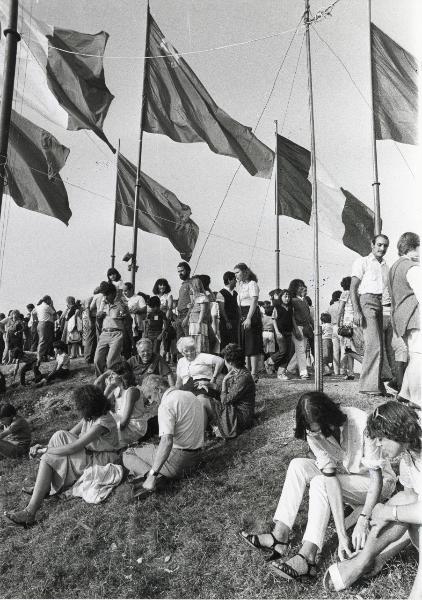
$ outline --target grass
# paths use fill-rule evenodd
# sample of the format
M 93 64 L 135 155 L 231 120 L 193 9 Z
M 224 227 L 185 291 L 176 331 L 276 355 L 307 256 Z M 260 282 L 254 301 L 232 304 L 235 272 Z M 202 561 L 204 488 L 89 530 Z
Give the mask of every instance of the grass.
M 283 582 L 273 576 L 260 553 L 251 549 L 238 538 L 238 530 L 265 531 L 270 525 L 289 461 L 294 457 L 306 455 L 306 445 L 293 438 L 293 412 L 299 393 L 313 387 L 309 382 L 278 382 L 272 379 L 263 379 L 258 383 L 257 425 L 230 443 L 214 442 L 204 452 L 201 467 L 190 479 L 171 483 L 165 491 L 136 503 L 130 500 L 128 484 L 119 486 L 103 505 L 91 506 L 78 499 L 46 501 L 39 514 L 39 524 L 27 530 L 9 526 L 3 518 L 0 530 L 0 596 L 4 598 L 329 598 L 407 598 L 416 572 L 417 554 L 413 548 L 407 549 L 370 582 L 360 583 L 344 593 L 330 594 L 323 589 L 321 577 L 312 585 Z M 7 397 L 33 422 L 34 440 L 45 443 L 54 430 L 71 426 L 77 418 L 70 404 L 70 391 L 73 386 L 91 381 L 90 371 L 82 365 L 71 381 L 39 390 L 27 389 L 8 392 Z M 0 465 L 0 511 L 25 505 L 20 490 L 23 480 L 36 474 L 36 464 L 31 461 L 1 460 Z M 343 404 L 370 409 L 368 402 L 358 399 L 356 382 L 326 381 L 325 391 Z M 336 558 L 336 539 L 331 522 L 319 569 L 321 574 Z M 293 549 L 297 549 L 305 526 L 307 506 L 305 502 L 294 530 Z

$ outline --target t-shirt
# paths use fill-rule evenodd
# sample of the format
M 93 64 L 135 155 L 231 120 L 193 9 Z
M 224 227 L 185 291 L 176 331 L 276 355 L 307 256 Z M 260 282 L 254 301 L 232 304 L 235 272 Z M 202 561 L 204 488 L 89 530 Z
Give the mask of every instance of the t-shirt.
M 333 331 L 333 325 L 330 323 L 324 323 L 321 325 L 322 335 L 322 339 L 332 339 Z
M 147 322 L 147 330 L 146 337 L 150 337 L 150 336 L 154 338 L 158 336 L 162 332 L 164 323 L 165 315 L 160 309 L 157 313 L 149 313 L 146 320 Z
M 86 449 L 96 452 L 107 451 L 114 451 L 119 449 L 117 426 L 115 419 L 113 417 L 111 411 L 94 420 L 84 421 L 81 430 L 80 437 L 87 433 L 95 426 L 99 425 L 108 430 L 103 435 L 89 443 L 86 447 Z
M 331 315 L 331 323 L 333 326 L 338 324 L 339 305 L 339 301 L 337 301 L 332 304 L 329 307 L 326 312 Z
M 7 429 L 6 427 L 7 435 L 1 439 L 15 445 L 29 449 L 31 442 L 31 428 L 28 422 L 22 416 L 17 416 L 12 422 Z
M 291 334 L 293 330 L 293 311 L 291 306 L 285 307 L 282 305 L 275 305 L 274 308 L 272 318 L 276 320 L 277 327 L 280 333 L 283 335 Z
M 274 325 L 272 316 L 269 316 L 265 314 L 262 317 L 262 325 L 263 331 L 272 332 L 274 332 Z
M 173 435 L 173 447 L 177 449 L 200 449 L 204 444 L 204 434 L 206 418 L 204 406 L 191 392 L 170 388 L 164 392 L 158 410 L 159 436 L 168 435 Z
M 57 354 L 56 358 L 57 366 L 58 368 L 62 368 L 62 370 L 69 370 L 70 368 L 70 359 L 68 354 L 67 353 L 63 353 L 61 354 Z
M 259 287 L 256 281 L 242 282 L 244 281 L 238 283 L 238 302 L 240 306 L 250 306 L 252 302 L 253 298 L 259 298 Z
M 199 353 L 191 363 L 184 357 L 180 358 L 177 364 L 176 375 L 182 379 L 184 385 L 191 377 L 193 380 L 206 379 L 211 380 L 216 365 L 223 365 L 224 360 L 220 357 L 206 353 Z
M 311 317 L 310 308 L 306 300 L 296 297 L 292 299 L 293 314 L 297 325 L 302 326 L 311 324 Z
M 416 455 L 407 451 L 405 452 L 401 461 L 400 462 L 400 472 L 399 479 L 401 484 L 406 488 L 413 489 L 420 497 L 422 494 L 422 462 L 420 454 Z
M 50 322 L 54 323 L 55 317 L 55 310 L 51 306 L 44 302 L 43 302 L 35 308 L 36 313 L 39 322 Z
M 179 295 L 177 307 L 178 315 L 183 318 L 187 314 L 188 310 L 188 306 L 191 302 L 191 295 L 190 297 L 191 291 L 190 280 L 187 280 L 182 283 L 179 291 Z
M 142 325 L 142 322 L 145 317 L 146 313 L 146 304 L 145 300 L 142 296 L 136 295 L 131 296 L 133 297 L 128 298 L 122 297 L 126 301 L 130 312 L 133 317 L 135 322 L 138 327 Z M 139 310 L 143 310 L 144 311 L 143 315 L 135 312 Z

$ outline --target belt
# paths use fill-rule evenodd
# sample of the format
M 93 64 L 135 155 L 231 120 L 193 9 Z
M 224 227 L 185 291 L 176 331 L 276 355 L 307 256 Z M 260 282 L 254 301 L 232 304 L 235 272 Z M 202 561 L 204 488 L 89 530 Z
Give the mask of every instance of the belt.
M 383 307 L 391 307 L 391 303 L 386 303 L 388 304 L 383 304 Z
M 184 452 L 198 452 L 202 450 L 202 448 L 192 449 L 186 449 L 178 448 L 176 449 Z
M 102 331 L 105 332 L 117 332 L 115 331 L 123 332 L 123 330 L 119 328 L 103 328 Z
M 370 293 L 366 292 L 362 294 L 359 295 L 368 295 L 373 296 L 378 298 L 382 298 L 382 294 L 374 293 Z

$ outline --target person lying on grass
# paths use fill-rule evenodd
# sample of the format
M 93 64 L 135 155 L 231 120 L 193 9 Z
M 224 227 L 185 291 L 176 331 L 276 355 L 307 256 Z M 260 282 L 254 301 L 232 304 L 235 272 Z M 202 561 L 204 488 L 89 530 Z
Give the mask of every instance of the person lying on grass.
M 10 403 L 0 404 L 0 425 L 3 429 L 0 432 L 0 458 L 17 458 L 25 455 L 28 453 L 31 441 L 31 428 L 28 422 L 21 416 L 17 412 L 15 407 Z
M 158 407 L 155 403 L 150 406 L 146 407 L 140 390 L 135 384 L 135 377 L 133 372 L 127 362 L 122 362 L 115 365 L 95 380 L 95 385 L 100 389 L 104 389 L 104 394 L 109 400 L 114 407 L 113 414 L 117 424 L 118 432 L 119 444 L 121 448 L 125 447 L 141 439 L 146 434 L 148 427 L 148 420 L 154 417 L 157 413 Z
M 388 461 L 381 458 L 381 450 L 374 440 L 365 435 L 367 416 L 365 412 L 353 407 L 340 407 L 322 392 L 309 392 L 302 395 L 297 405 L 295 437 L 306 441 L 315 458 L 294 458 L 289 465 L 278 506 L 274 516 L 274 527 L 272 532 L 258 535 L 241 532 L 241 538 L 256 549 L 272 549 L 276 556 L 285 557 L 289 544 L 289 537 L 297 516 L 307 484 L 309 487 L 309 501 L 308 520 L 300 550 L 287 560 L 272 561 L 270 566 L 278 576 L 291 580 L 299 579 L 306 576 L 313 577 L 317 575 L 315 560 L 317 552 L 322 549 L 330 516 L 332 512 L 338 538 L 338 554 L 341 560 L 353 554 L 345 527 L 344 503 L 354 506 L 364 505 L 352 535 L 352 545 L 355 550 L 363 548 L 369 529 L 369 521 L 374 507 L 379 499 L 387 500 L 394 491 L 396 478 Z
M 422 475 L 421 442 L 422 432 L 417 413 L 410 408 L 393 400 L 381 405 L 368 417 L 367 434 L 371 439 L 375 439 L 380 446 L 384 456 L 392 459 L 404 453 L 400 463 L 400 481 L 405 489 L 397 493 L 385 504 L 377 504 L 372 511 L 370 531 L 363 549 L 354 557 L 349 560 L 332 565 L 327 571 L 325 579 L 328 586 L 338 591 L 349 587 L 363 575 L 371 576 L 379 572 L 385 563 L 407 545 L 409 538 L 416 547 L 420 547 L 420 535 L 422 523 Z M 417 574 L 410 597 L 413 600 L 422 599 L 422 569 L 419 561 Z
M 46 495 L 57 493 L 73 485 L 83 472 L 86 467 L 96 465 L 102 466 L 115 462 L 118 456 L 117 449 L 119 448 L 116 423 L 112 415 L 109 411 L 110 405 L 109 401 L 98 388 L 92 385 L 85 385 L 74 389 L 73 397 L 76 407 L 82 418 L 70 431 L 59 430 L 52 436 L 45 450 L 38 443 L 30 449 L 30 455 L 34 456 L 43 452 L 35 483 L 34 488 L 23 488 L 24 492 L 31 494 L 31 498 L 25 509 L 5 512 L 5 516 L 18 525 L 27 526 L 35 524 L 35 517 Z
M 140 447 L 130 448 L 123 453 L 123 464 L 135 477 L 132 497 L 138 498 L 156 490 L 158 478 L 163 484 L 163 479 L 179 478 L 197 466 L 201 457 L 201 450 L 204 443 L 204 432 L 206 424 L 206 416 L 204 404 L 191 392 L 169 387 L 167 379 L 156 375 L 150 375 L 145 378 L 141 391 L 145 399 L 158 402 L 158 418 L 160 442 L 158 446 L 147 444 Z

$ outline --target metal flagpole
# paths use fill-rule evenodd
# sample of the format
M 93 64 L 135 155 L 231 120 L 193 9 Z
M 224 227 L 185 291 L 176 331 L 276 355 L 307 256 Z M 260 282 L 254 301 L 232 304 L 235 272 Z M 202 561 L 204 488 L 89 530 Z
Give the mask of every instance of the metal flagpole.
M 135 290 L 136 271 L 138 267 L 137 264 L 138 227 L 138 220 L 139 200 L 141 181 L 140 177 L 141 173 L 141 163 L 142 153 L 143 133 L 144 115 L 146 106 L 145 97 L 145 87 L 148 65 L 148 59 L 144 59 L 144 68 L 141 99 L 141 111 L 139 135 L 138 150 L 138 157 L 136 179 L 135 187 L 134 206 L 133 232 L 132 261 L 131 270 L 132 268 L 131 278 L 132 284 Z M 149 25 L 150 19 L 149 0 L 147 0 L 146 15 L 145 46 L 144 56 L 149 56 Z
M 380 183 L 378 179 L 378 171 L 377 152 L 375 132 L 374 107 L 373 104 L 373 77 L 372 54 L 371 31 L 371 0 L 368 0 L 369 31 L 370 47 L 370 87 L 371 109 L 372 146 L 373 172 L 373 181 L 372 185 L 373 189 L 374 205 L 375 220 L 374 235 L 377 235 L 381 233 L 381 221 L 380 198 Z
M 118 169 L 118 164 L 120 149 L 120 137 L 118 141 L 118 146 L 116 158 L 116 179 L 115 202 L 114 212 L 113 225 L 113 229 L 112 246 L 111 263 L 111 267 L 114 268 L 115 266 L 115 253 L 116 231 L 116 227 L 117 205 L 117 191 Z
M 322 362 L 322 351 L 321 328 L 319 321 L 320 310 L 319 305 L 319 259 L 318 236 L 318 214 L 317 191 L 316 164 L 315 137 L 313 96 L 312 77 L 311 51 L 310 42 L 310 0 L 305 0 L 305 12 L 304 16 L 305 22 L 307 57 L 309 104 L 310 125 L 311 135 L 311 162 L 312 184 L 312 205 L 314 244 L 314 274 L 315 296 L 315 318 L 314 331 L 315 391 L 323 391 Z
M 0 217 L 1 213 L 5 178 L 10 124 L 13 96 L 17 49 L 17 45 L 21 38 L 17 31 L 18 11 L 18 0 L 10 0 L 9 5 L 9 16 L 8 25 L 4 32 L 6 40 L 4 67 L 4 75 L 1 106 L 0 113 Z
M 276 227 L 276 247 L 275 251 L 276 257 L 276 288 L 280 288 L 280 248 L 279 241 L 279 209 L 278 186 L 278 122 L 279 121 L 275 120 L 275 141 L 276 139 L 275 148 L 275 205 Z

